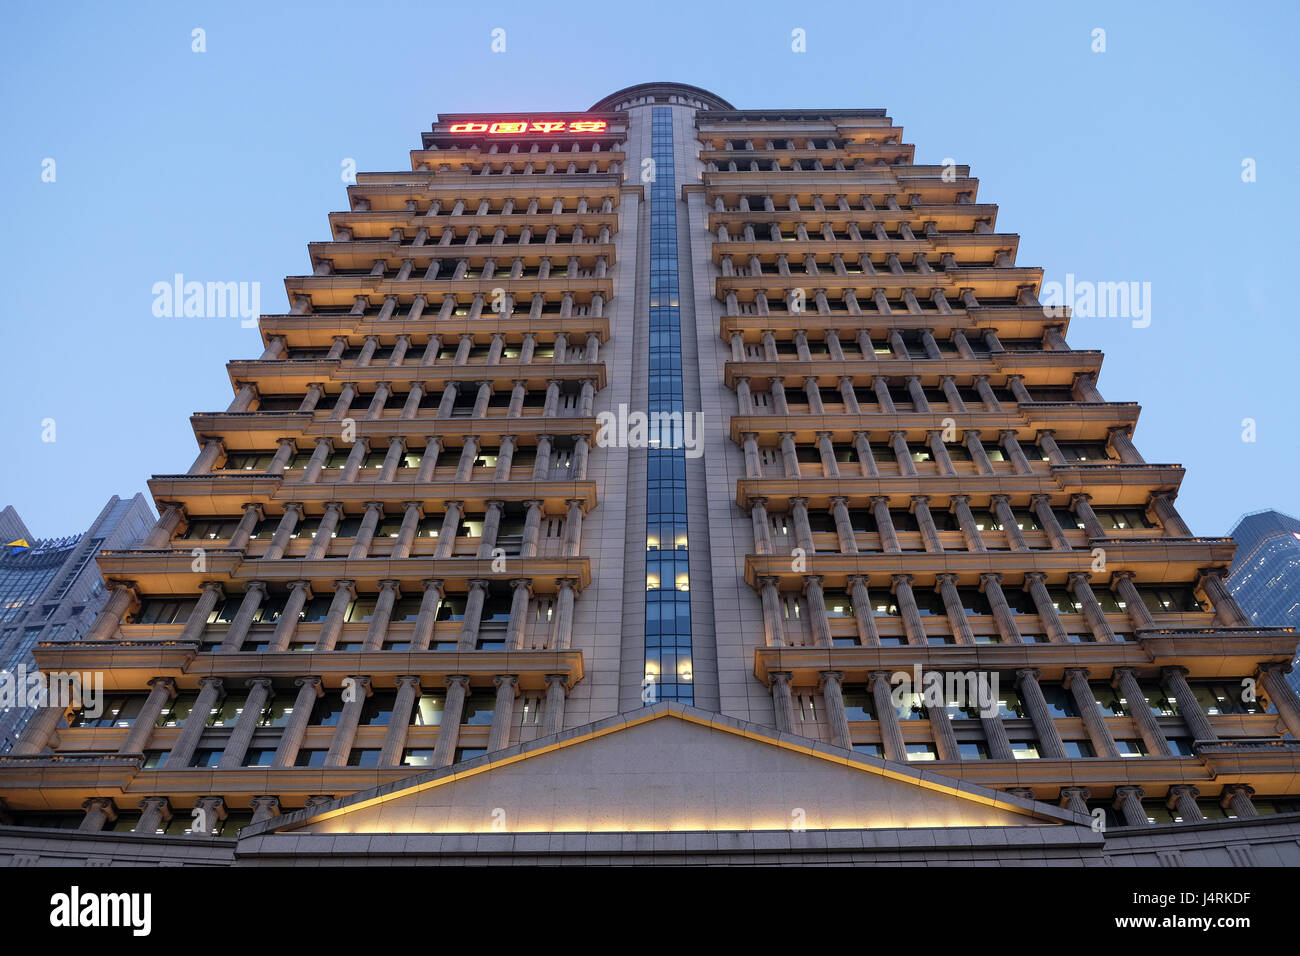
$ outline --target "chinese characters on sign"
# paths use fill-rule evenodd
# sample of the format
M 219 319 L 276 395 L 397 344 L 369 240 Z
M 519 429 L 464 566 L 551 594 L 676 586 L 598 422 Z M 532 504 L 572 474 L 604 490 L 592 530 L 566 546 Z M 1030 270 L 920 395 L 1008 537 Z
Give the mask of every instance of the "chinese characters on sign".
M 452 133 L 469 133 L 508 134 L 514 135 L 534 133 L 602 133 L 607 131 L 607 123 L 603 121 L 538 121 L 518 120 L 514 121 L 482 122 L 472 121 L 452 124 L 448 131 Z

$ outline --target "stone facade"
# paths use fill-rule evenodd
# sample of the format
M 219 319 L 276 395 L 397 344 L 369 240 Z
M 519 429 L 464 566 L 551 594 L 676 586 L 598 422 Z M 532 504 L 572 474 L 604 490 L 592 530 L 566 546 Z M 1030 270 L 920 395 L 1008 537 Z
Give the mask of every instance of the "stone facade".
M 161 518 L 144 544 L 99 559 L 112 594 L 82 645 L 36 649 L 41 667 L 106 671 L 125 700 L 122 719 L 102 726 L 57 706 L 40 713 L 0 770 L 1 850 L 16 862 L 75 856 L 159 862 L 193 850 L 209 863 L 537 860 L 795 862 L 1295 863 L 1300 701 L 1285 680 L 1298 643 L 1290 629 L 1252 626 L 1223 583 L 1233 542 L 1193 535 L 1174 507 L 1182 468 L 1144 460 L 1133 440 L 1139 409 L 1097 391 L 1102 355 L 1067 345 L 1068 313 L 1038 303 L 1041 269 L 1016 265 L 1017 235 L 1000 231 L 968 168 L 917 164 L 900 128 L 881 110 L 736 110 L 709 92 L 677 84 L 646 84 L 613 94 L 582 114 L 440 115 L 405 172 L 359 173 L 327 242 L 310 243 L 311 274 L 286 278 L 290 312 L 261 317 L 264 353 L 230 365 L 234 398 L 226 410 L 193 416 L 199 454 L 188 471 L 151 480 Z M 620 415 L 662 408 L 699 413 L 704 444 L 693 451 L 607 430 Z M 474 818 L 413 810 L 425 796 L 474 792 Z M 595 791 L 620 811 L 596 817 L 576 803 Z

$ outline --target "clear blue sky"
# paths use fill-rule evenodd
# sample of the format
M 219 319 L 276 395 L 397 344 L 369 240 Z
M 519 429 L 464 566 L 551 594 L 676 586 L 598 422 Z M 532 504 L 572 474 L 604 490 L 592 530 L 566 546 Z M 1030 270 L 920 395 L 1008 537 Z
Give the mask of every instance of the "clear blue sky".
M 150 474 L 184 472 L 197 452 L 188 414 L 225 408 L 232 391 L 222 363 L 259 354 L 259 335 L 233 319 L 154 319 L 151 287 L 178 272 L 197 280 L 261 282 L 265 312 L 286 311 L 282 277 L 309 271 L 306 243 L 328 238 L 326 213 L 346 206 L 340 163 L 352 157 L 361 170 L 409 169 L 408 153 L 439 111 L 584 109 L 609 92 L 641 81 L 674 79 L 710 89 L 740 107 L 885 107 L 926 164 L 953 157 L 981 180 L 980 199 L 1000 204 L 999 230 L 1021 234 L 1019 263 L 1042 265 L 1050 278 L 1152 283 L 1152 323 L 1138 330 L 1126 319 L 1076 319 L 1070 342 L 1108 353 L 1099 383 L 1105 398 L 1143 403 L 1135 441 L 1148 460 L 1180 462 L 1189 469 L 1179 506 L 1198 534 L 1225 534 L 1239 513 L 1272 506 L 1296 514 L 1295 480 L 1300 459 L 1294 388 L 1300 366 L 1293 334 L 1298 210 L 1296 7 L 1288 4 L 845 3 L 449 4 L 425 3 L 22 4 L 0 12 L 0 180 L 3 349 L 0 504 L 13 503 L 39 537 L 81 531 L 110 495 L 140 492 Z M 206 53 L 191 53 L 191 30 L 206 30 Z M 506 29 L 506 53 L 491 52 L 491 30 Z M 1257 161 L 1258 182 L 1240 180 L 1245 157 Z M 806 30 L 807 53 L 791 52 L 793 29 Z M 1241 441 L 1241 420 L 1257 421 L 1256 442 Z M 1106 53 L 1090 50 L 1096 27 L 1106 29 Z M 40 181 L 46 157 L 56 160 L 56 182 Z M 42 442 L 42 419 L 55 419 L 56 441 Z

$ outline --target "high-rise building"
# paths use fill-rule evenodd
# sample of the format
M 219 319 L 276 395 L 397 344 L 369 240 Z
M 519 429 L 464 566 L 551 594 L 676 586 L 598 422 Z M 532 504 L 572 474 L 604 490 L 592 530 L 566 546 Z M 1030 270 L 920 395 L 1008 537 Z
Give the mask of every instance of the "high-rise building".
M 141 543 L 156 519 L 142 493 L 126 500 L 114 495 L 86 531 L 80 534 L 56 539 L 35 539 L 12 505 L 0 512 L 0 670 L 13 681 L 38 670 L 31 651 L 38 642 L 79 641 L 107 599 L 101 574 L 94 560 L 101 550 L 128 549 Z M 10 750 L 35 709 L 0 694 L 0 755 Z
M 616 92 L 582 113 L 440 115 L 403 172 L 359 173 L 327 241 L 310 243 L 310 273 L 286 279 L 289 313 L 261 317 L 262 355 L 231 363 L 231 406 L 192 417 L 200 452 L 188 471 L 151 480 L 161 517 L 144 545 L 99 559 L 113 596 L 82 644 L 36 651 L 42 667 L 109 672 L 117 695 L 107 717 L 47 707 L 0 768 L 9 821 L 0 850 L 29 861 L 74 856 L 254 863 L 300 858 L 702 860 L 1121 859 L 1141 863 L 1300 862 L 1300 701 L 1285 679 L 1298 643 L 1290 629 L 1252 625 L 1223 582 L 1233 542 L 1193 534 L 1174 507 L 1183 469 L 1145 461 L 1133 439 L 1137 404 L 1104 401 L 1096 383 L 1103 356 L 1067 344 L 1068 313 L 1040 305 L 1041 269 L 1017 264 L 1017 245 L 965 166 L 922 164 L 883 110 L 737 109 L 708 91 L 657 82 Z M 65 838 L 18 828 L 36 824 L 77 829 Z
M 1300 520 L 1274 510 L 1267 510 L 1243 516 L 1229 534 L 1238 547 L 1226 580 L 1229 589 L 1253 625 L 1300 627 Z M 1286 677 L 1300 691 L 1300 670 L 1294 669 Z M 1292 663 L 1300 666 L 1300 657 Z

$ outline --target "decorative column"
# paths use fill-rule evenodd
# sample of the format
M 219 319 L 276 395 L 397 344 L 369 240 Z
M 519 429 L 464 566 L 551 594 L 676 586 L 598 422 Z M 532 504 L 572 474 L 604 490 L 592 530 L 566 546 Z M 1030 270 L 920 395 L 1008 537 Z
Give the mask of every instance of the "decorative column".
M 956 643 L 964 645 L 972 645 L 976 642 L 956 585 L 956 575 L 951 573 L 941 573 L 936 576 L 937 589 L 941 596 Z
M 1161 682 L 1166 693 L 1176 701 L 1179 713 L 1195 741 L 1207 740 L 1212 741 L 1219 739 L 1212 726 L 1208 717 L 1186 679 L 1189 670 L 1180 666 L 1168 666 L 1161 669 Z
M 839 477 L 839 472 L 838 462 L 836 461 L 831 432 L 819 431 L 816 435 L 816 441 L 821 461 L 824 477 Z
M 1085 532 L 1090 539 L 1098 539 L 1107 537 L 1106 531 L 1101 525 L 1090 504 L 1091 496 L 1080 493 L 1071 496 L 1071 506 L 1079 520 L 1083 524 Z
M 176 688 L 174 679 L 170 677 L 156 677 L 149 680 L 150 694 L 131 724 L 131 728 L 118 753 L 123 754 L 134 754 L 143 753 L 162 710 L 176 695 Z
M 1119 667 L 1113 671 L 1112 684 L 1126 700 L 1130 713 L 1141 736 L 1152 755 L 1167 757 L 1173 754 L 1168 742 L 1139 685 L 1135 669 L 1131 667 Z
M 249 680 L 247 684 L 249 692 L 244 705 L 221 758 L 218 769 L 238 769 L 242 766 L 254 734 L 260 722 L 262 713 L 273 692 L 271 679 L 262 677 Z
M 777 730 L 782 733 L 793 734 L 797 733 L 791 685 L 792 673 L 785 671 L 775 671 L 769 673 L 774 712 L 774 721 Z
M 434 557 L 438 559 L 445 559 L 453 556 L 460 524 L 463 514 L 463 502 L 458 500 L 447 500 L 445 504 L 444 519 L 440 529 Z
M 1002 526 L 1012 551 L 1021 552 L 1026 552 L 1030 550 L 1026 541 L 1019 527 L 1018 521 L 1009 504 L 1009 496 L 1001 494 L 996 494 L 991 497 L 993 510 Z
M 1016 682 L 1021 698 L 1029 712 L 1034 729 L 1040 745 L 1040 755 L 1047 759 L 1065 759 L 1067 755 L 1062 741 L 1053 719 L 1038 681 L 1041 673 L 1037 668 L 1021 668 L 1016 671 Z
M 1195 786 L 1187 785 L 1174 785 L 1169 788 L 1166 804 L 1167 808 L 1175 810 L 1181 818 L 1181 822 L 1186 823 L 1202 822 L 1205 818 L 1197 803 L 1196 799 L 1200 792 Z
M 178 737 L 163 765 L 166 770 L 183 769 L 188 767 L 212 711 L 223 694 L 223 679 L 213 677 L 204 677 L 198 681 L 200 689 L 195 705 L 186 718 Z
M 375 609 L 371 616 L 362 650 L 369 651 L 382 650 L 384 641 L 387 636 L 393 608 L 398 597 L 400 597 L 399 582 L 395 580 L 381 580 L 379 584 L 380 588 Z
M 378 501 L 367 501 L 365 505 L 366 510 L 355 536 L 353 544 L 347 556 L 349 560 L 359 560 L 368 557 L 378 523 L 384 514 L 383 502 Z
M 396 683 L 397 691 L 394 705 L 380 757 L 379 765 L 383 767 L 395 767 L 401 764 L 411 722 L 414 706 L 421 693 L 419 677 L 414 675 L 397 676 Z
M 898 716 L 892 699 L 889 671 L 871 671 L 868 676 L 868 686 L 873 696 L 873 708 L 879 727 L 884 754 L 887 759 L 898 762 L 907 762 L 906 749 Z
M 1227 587 L 1222 578 L 1224 568 L 1210 568 L 1201 571 L 1197 585 L 1205 594 L 1214 608 L 1216 624 L 1227 627 L 1248 627 L 1252 625 L 1250 620 Z
M 285 505 L 284 512 L 275 532 L 267 548 L 262 557 L 267 560 L 277 560 L 283 557 L 295 529 L 303 514 L 303 505 L 298 502 L 290 502 Z
M 423 589 L 421 604 L 413 630 L 410 649 L 418 651 L 428 650 L 435 630 L 438 612 L 444 596 L 442 579 L 425 579 L 420 582 Z
M 371 682 L 369 676 L 351 675 L 353 693 L 350 699 L 345 700 L 325 761 L 325 767 L 339 767 L 346 766 L 351 752 L 360 718 L 366 699 L 372 695 Z
M 1126 612 L 1135 631 L 1154 629 L 1156 625 L 1134 582 L 1135 576 L 1131 570 L 1114 571 L 1111 582 L 1111 588 L 1124 603 Z
M 110 580 L 105 583 L 110 592 L 109 598 L 85 636 L 86 641 L 100 641 L 113 639 L 119 632 L 123 618 L 126 614 L 140 605 L 134 582 Z
M 988 744 L 990 759 L 1004 761 L 1014 761 L 1015 757 L 1010 745 L 1009 739 L 999 711 L 987 717 L 981 712 L 979 719 Z
M 981 588 L 990 606 L 1002 643 L 1007 644 L 1021 644 L 1023 640 L 1015 620 L 1015 616 L 1010 607 L 1001 586 L 1002 575 L 998 573 L 984 573 L 980 575 Z
M 261 606 L 266 596 L 267 584 L 263 581 L 250 581 L 247 585 L 240 607 L 229 626 L 226 635 L 217 650 L 222 653 L 235 653 L 240 651 L 246 639 L 254 617 Z
M 892 575 L 893 589 L 903 622 L 908 643 L 915 646 L 927 646 L 928 642 L 923 623 L 911 589 L 912 576 L 905 574 Z
M 575 480 L 586 480 L 589 455 L 589 440 L 586 434 L 572 435 L 573 447 L 571 477 Z
M 820 672 L 821 690 L 826 707 L 827 720 L 831 735 L 831 744 L 846 750 L 852 750 L 852 740 L 843 698 L 842 687 L 843 672 L 828 670 Z
M 306 561 L 314 561 L 327 557 L 343 510 L 342 504 L 336 501 L 326 502 L 323 515 L 304 556 Z
M 1033 600 L 1038 617 L 1051 643 L 1069 643 L 1069 636 L 1065 629 L 1045 582 L 1046 575 L 1042 572 L 1026 572 L 1024 590 L 1028 590 Z
M 183 505 L 176 503 L 165 503 L 159 518 L 139 548 L 143 550 L 153 550 L 162 549 L 170 544 L 172 538 L 185 517 Z
M 1109 759 L 1120 759 L 1120 754 L 1108 727 L 1104 716 L 1088 682 L 1090 672 L 1085 668 L 1065 668 L 1064 675 L 1064 685 L 1071 694 L 1097 756 Z
M 808 598 L 810 625 L 814 646 L 830 648 L 833 644 L 822 586 L 823 578 L 817 575 L 807 575 L 803 578 L 805 585 L 805 591 Z
M 766 647 L 783 647 L 787 645 L 784 629 L 782 606 L 777 587 L 777 577 L 761 576 L 757 580 L 760 591 L 763 614 Z
M 271 795 L 261 795 L 253 798 L 249 805 L 253 812 L 252 823 L 257 823 L 276 818 L 281 814 L 278 797 Z
M 118 815 L 114 802 L 110 797 L 95 797 L 85 800 L 81 805 L 85 814 L 78 828 L 80 831 L 97 832 L 104 830 L 106 825 L 116 820 Z
M 862 646 L 880 646 L 880 640 L 868 589 L 868 578 L 864 575 L 849 575 L 848 579 L 858 632 L 859 642 Z
M 550 477 L 552 446 L 552 439 L 550 435 L 542 434 L 537 437 L 537 446 L 535 458 L 534 471 L 532 477 L 534 481 L 547 481 Z
M 1170 537 L 1195 537 L 1173 505 L 1173 496 L 1168 493 L 1159 493 L 1151 496 L 1150 507 L 1162 528 L 1165 536 Z
M 296 633 L 304 606 L 312 597 L 309 580 L 299 580 L 289 583 L 290 590 L 284 607 L 280 614 L 267 651 L 278 652 L 288 650 Z
M 224 599 L 224 591 L 221 583 L 213 580 L 202 583 L 202 590 L 194 608 L 192 609 L 178 638 L 182 642 L 200 642 L 210 616 L 218 601 Z
M 581 550 L 581 529 L 585 503 L 585 499 L 577 498 L 573 499 L 566 499 L 567 511 L 564 529 L 563 545 L 563 555 L 570 557 L 577 556 Z
M 523 650 L 527 625 L 529 604 L 531 595 L 531 580 L 526 578 L 511 580 L 512 597 L 510 613 L 507 625 L 505 644 L 507 650 Z
M 138 805 L 141 815 L 131 832 L 143 834 L 157 834 L 159 830 L 165 829 L 166 824 L 171 820 L 172 814 L 168 799 L 164 796 L 153 796 L 142 799 Z
M 889 510 L 889 498 L 885 496 L 873 496 L 870 500 L 881 543 L 882 551 L 888 553 L 901 553 L 901 549 Z
M 570 647 L 572 632 L 574 596 L 574 590 L 577 580 L 570 578 L 557 579 L 558 592 L 556 602 L 555 622 L 549 647 L 554 650 L 564 650 Z
M 1223 789 L 1221 796 L 1220 805 L 1238 819 L 1247 819 L 1257 817 L 1258 812 L 1251 799 L 1255 792 L 1254 788 L 1247 784 L 1228 784 Z
M 804 551 L 808 555 L 814 554 L 816 550 L 812 534 L 807 511 L 807 498 L 801 497 L 791 497 L 789 501 L 792 520 L 794 526 L 796 546 Z
M 255 528 L 264 517 L 263 509 L 260 503 L 245 503 L 243 514 L 239 523 L 232 534 L 228 547 L 234 550 L 241 550 L 246 547 Z
M 968 551 L 975 552 L 986 552 L 987 548 L 969 506 L 969 495 L 952 495 L 950 499 L 950 506 L 952 511 L 956 516 Z
M 1269 700 L 1275 705 L 1281 720 L 1293 737 L 1300 738 L 1300 698 L 1283 675 L 1291 669 L 1287 664 L 1275 663 L 1261 666 L 1257 675 L 1259 683 L 1263 685 Z
M 1038 444 L 1042 452 L 1050 463 L 1055 466 L 1069 464 L 1055 440 L 1053 430 L 1039 430 L 1037 437 Z
M 906 438 L 906 433 L 900 430 L 890 431 L 890 441 L 901 475 L 905 477 L 916 477 L 917 473 Z
M 1089 816 L 1091 812 L 1087 805 L 1087 801 L 1092 794 L 1087 787 L 1070 786 L 1061 788 L 1059 806 L 1064 809 L 1084 815 Z
M 509 747 L 515 699 L 518 693 L 518 678 L 514 675 L 497 675 L 494 679 L 496 693 L 493 716 L 487 749 L 489 753 Z
M 70 708 L 62 704 L 39 706 L 29 719 L 11 753 L 15 756 L 31 756 L 40 754 L 50 745 L 60 722 L 64 720 Z
M 911 499 L 913 513 L 916 517 L 922 538 L 924 549 L 931 553 L 942 553 L 944 549 L 940 540 L 938 530 L 928 507 L 929 497 L 925 495 L 914 495 Z
M 741 437 L 744 454 L 746 478 L 753 478 L 762 477 L 763 471 L 757 443 L 757 433 L 743 433 Z
M 853 444 L 859 460 L 861 470 L 863 477 L 879 477 L 879 472 L 871 448 L 868 433 L 856 430 L 853 434 Z
M 1110 443 L 1123 463 L 1128 464 L 1145 464 L 1145 460 L 1138 451 L 1133 443 L 1126 427 L 1121 426 L 1109 429 Z
M 977 473 L 984 476 L 991 476 L 995 474 L 995 470 L 980 439 L 981 434 L 980 430 L 970 429 L 964 431 L 964 444 L 968 451 Z
M 296 678 L 295 682 L 299 690 L 272 763 L 272 768 L 279 769 L 295 766 L 297 758 L 307 726 L 316 702 L 324 694 L 321 678 L 314 676 Z
M 328 438 L 319 438 L 304 471 L 301 481 L 305 483 L 316 483 L 333 451 L 333 441 Z
M 187 472 L 188 475 L 199 475 L 211 473 L 224 451 L 224 443 L 219 439 L 205 439 L 199 454 Z
M 1017 474 L 1024 475 L 1032 474 L 1033 470 L 1018 441 L 1015 430 L 1003 430 L 998 433 L 1000 441 Z
M 844 554 L 854 554 L 858 553 L 855 534 L 848 509 L 848 498 L 844 496 L 832 496 L 830 500 L 831 510 L 835 523 L 840 552 Z M 764 511 L 763 516 L 763 530 L 767 529 L 766 515 Z M 769 551 L 758 553 L 770 553 L 770 538 L 767 544 Z M 756 533 L 758 526 L 756 517 Z
M 351 580 L 338 580 L 334 582 L 335 590 L 331 605 L 319 630 L 315 650 L 321 652 L 333 650 L 335 644 L 342 631 L 347 608 L 356 599 L 355 582 Z
M 1120 814 L 1126 826 L 1147 826 L 1149 821 L 1141 802 L 1146 793 L 1141 786 L 1120 786 L 1115 788 L 1115 798 L 1114 807 Z
M 531 499 L 521 502 L 526 509 L 525 525 L 523 529 L 521 547 L 519 556 L 525 558 L 535 557 L 538 553 L 543 504 L 542 500 Z
M 1085 572 L 1071 572 L 1068 576 L 1071 591 L 1082 606 L 1084 615 L 1097 642 L 1116 642 L 1116 637 L 1089 583 L 1090 575 Z
M 779 438 L 784 470 L 784 476 L 788 478 L 800 478 L 800 467 L 797 456 L 797 452 L 793 432 L 780 432 Z
M 547 685 L 547 692 L 544 706 L 542 736 L 549 736 L 561 732 L 564 727 L 564 717 L 565 701 L 568 693 L 567 680 L 567 675 L 561 674 L 548 674 L 545 678 Z
M 471 651 L 476 649 L 480 629 L 482 613 L 490 581 L 483 579 L 473 579 L 468 581 L 468 593 L 457 650 Z
M 1045 494 L 1036 494 L 1031 496 L 1031 505 L 1040 525 L 1046 534 L 1053 548 L 1060 551 L 1068 551 L 1072 549 L 1058 520 L 1052 509 L 1050 496 Z
M 423 512 L 422 501 L 407 501 L 402 503 L 404 511 L 402 522 L 390 553 L 390 557 L 394 559 L 404 559 L 409 557 Z
M 752 526 L 753 528 L 756 554 L 765 555 L 772 554 L 774 549 L 766 506 L 768 498 L 762 497 L 751 497 L 749 500 Z

